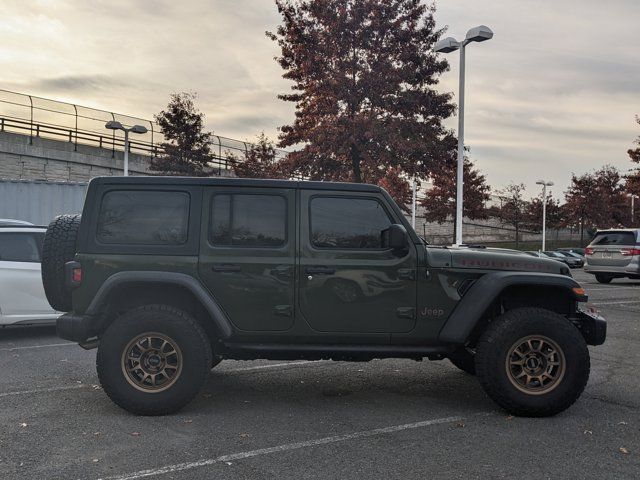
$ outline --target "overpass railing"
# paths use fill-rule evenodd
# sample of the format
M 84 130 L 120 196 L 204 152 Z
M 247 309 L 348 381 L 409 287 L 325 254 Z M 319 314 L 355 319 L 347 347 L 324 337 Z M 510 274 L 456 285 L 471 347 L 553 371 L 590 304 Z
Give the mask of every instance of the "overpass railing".
M 120 121 L 126 128 L 137 124 L 144 125 L 148 130 L 147 134 L 130 136 L 130 152 L 154 157 L 162 153 L 162 144 L 165 140 L 158 125 L 150 120 L 55 100 L 0 89 L 0 130 L 29 136 L 30 142 L 35 138 L 46 138 L 71 143 L 76 151 L 79 145 L 86 145 L 110 150 L 113 157 L 116 151 L 124 151 L 124 133 L 117 130 L 108 130 L 104 128 L 105 123 L 111 120 Z M 228 169 L 228 158 L 231 154 L 242 158 L 253 145 L 252 143 L 212 134 L 211 149 L 214 159 L 212 166 L 217 169 Z M 277 149 L 277 156 L 286 157 L 287 151 Z

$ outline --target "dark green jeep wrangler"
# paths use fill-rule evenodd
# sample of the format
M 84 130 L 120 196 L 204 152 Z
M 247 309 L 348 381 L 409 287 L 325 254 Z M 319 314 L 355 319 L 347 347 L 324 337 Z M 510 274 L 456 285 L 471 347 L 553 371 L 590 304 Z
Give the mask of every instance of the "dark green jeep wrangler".
M 97 347 L 97 371 L 104 390 L 115 403 L 136 414 L 157 415 L 178 411 L 197 394 L 212 367 L 224 359 L 328 359 L 363 362 L 374 358 L 449 359 L 464 371 L 476 375 L 489 396 L 513 415 L 549 416 L 568 408 L 580 395 L 588 380 L 590 363 L 587 345 L 600 345 L 605 341 L 606 321 L 578 308 L 587 298 L 566 267 L 555 261 L 482 249 L 430 247 L 417 236 L 387 192 L 371 185 L 263 180 L 126 177 L 93 179 L 89 186 L 82 216 L 60 216 L 49 225 L 44 242 L 42 272 L 46 294 L 54 309 L 67 312 L 57 322 L 58 335 L 88 348 Z

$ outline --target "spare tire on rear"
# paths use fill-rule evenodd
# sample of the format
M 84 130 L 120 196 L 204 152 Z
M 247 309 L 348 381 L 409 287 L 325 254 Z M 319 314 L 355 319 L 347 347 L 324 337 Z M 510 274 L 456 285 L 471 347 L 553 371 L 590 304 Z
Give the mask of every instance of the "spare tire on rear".
M 81 215 L 61 215 L 55 218 L 48 226 L 44 239 L 42 253 L 41 270 L 44 289 L 48 302 L 55 310 L 65 312 L 72 311 L 71 290 L 67 285 L 65 274 L 65 263 L 74 260 L 76 252 L 76 244 Z

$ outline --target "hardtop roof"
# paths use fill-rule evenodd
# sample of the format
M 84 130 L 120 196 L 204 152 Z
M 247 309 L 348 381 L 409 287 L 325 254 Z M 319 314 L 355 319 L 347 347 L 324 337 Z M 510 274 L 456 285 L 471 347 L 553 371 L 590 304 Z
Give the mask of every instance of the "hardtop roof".
M 323 190 L 332 190 L 366 192 L 379 192 L 383 189 L 375 185 L 356 183 L 288 180 L 258 179 L 239 178 L 205 177 L 143 176 L 129 176 L 127 177 L 95 177 L 90 182 L 90 186 L 101 185 L 161 185 L 226 186 L 267 188 L 281 188 Z

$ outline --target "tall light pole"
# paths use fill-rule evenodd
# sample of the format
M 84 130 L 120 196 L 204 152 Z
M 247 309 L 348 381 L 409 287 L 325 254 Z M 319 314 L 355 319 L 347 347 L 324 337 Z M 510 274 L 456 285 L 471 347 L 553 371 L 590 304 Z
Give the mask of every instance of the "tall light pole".
M 148 132 L 147 128 L 141 125 L 135 125 L 129 128 L 124 127 L 120 122 L 116 121 L 110 121 L 105 124 L 105 128 L 113 130 L 120 130 L 124 132 L 125 143 L 124 146 L 124 164 L 123 168 L 124 172 L 124 176 L 128 176 L 129 172 L 128 164 L 129 146 L 129 132 L 140 134 L 144 134 Z
M 547 186 L 552 186 L 555 184 L 551 181 L 547 182 L 543 180 L 540 180 L 535 183 L 543 186 L 542 204 L 543 209 L 542 222 L 542 251 L 546 251 L 546 211 L 547 199 L 546 190 Z
M 464 101 L 465 79 L 465 49 L 466 45 L 472 42 L 482 42 L 490 39 L 494 36 L 492 30 L 488 27 L 483 25 L 472 28 L 468 31 L 464 40 L 460 42 L 452 37 L 448 37 L 437 42 L 434 47 L 434 51 L 440 53 L 449 53 L 460 49 L 459 89 L 458 122 L 458 147 L 457 170 L 456 199 L 456 217 L 455 226 L 456 234 L 455 245 L 462 245 L 463 198 L 464 137 Z
M 635 204 L 635 199 L 638 198 L 639 198 L 639 196 L 635 194 L 628 194 L 628 195 L 631 199 L 631 226 L 633 226 L 635 222 L 634 216 Z

